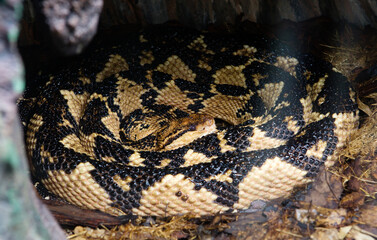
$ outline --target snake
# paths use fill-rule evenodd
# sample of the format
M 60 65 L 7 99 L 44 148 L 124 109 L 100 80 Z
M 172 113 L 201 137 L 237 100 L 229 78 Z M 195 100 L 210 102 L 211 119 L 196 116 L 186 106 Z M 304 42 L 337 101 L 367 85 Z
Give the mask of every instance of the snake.
M 308 53 L 301 53 L 279 40 L 258 35 L 213 33 L 180 28 L 160 28 L 156 27 L 127 35 L 111 46 L 102 46 L 85 53 L 78 59 L 66 64 L 53 73 L 38 74 L 38 81 L 45 81 L 31 95 L 26 92 L 19 105 L 25 132 L 26 151 L 30 164 L 32 178 L 49 194 L 81 208 L 101 211 L 116 216 L 129 214 L 141 216 L 171 216 L 188 214 L 196 217 L 247 210 L 255 201 L 268 201 L 289 196 L 295 188 L 313 182 L 319 171 L 339 161 L 340 152 L 358 126 L 356 94 L 347 78 L 330 63 Z

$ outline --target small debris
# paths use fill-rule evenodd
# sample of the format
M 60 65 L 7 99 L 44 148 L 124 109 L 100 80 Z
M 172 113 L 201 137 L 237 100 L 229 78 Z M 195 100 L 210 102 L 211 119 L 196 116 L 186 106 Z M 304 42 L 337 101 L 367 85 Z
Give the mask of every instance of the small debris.
M 361 240 L 374 240 L 377 236 L 369 232 L 365 231 L 360 228 L 356 226 L 347 226 L 339 229 L 337 229 L 317 228 L 315 232 L 311 235 L 311 239 L 314 240 L 320 240 L 324 239 L 333 240 L 354 239 Z
M 352 192 L 352 193 L 345 195 L 342 199 L 340 203 L 340 206 L 344 208 L 357 208 L 364 204 L 365 196 L 365 194 L 361 192 Z
M 346 223 L 348 215 L 347 210 L 342 208 L 334 209 L 324 208 L 319 206 L 315 206 L 305 203 L 301 203 L 303 204 L 302 208 L 295 210 L 295 216 L 296 220 L 302 223 L 315 223 L 316 226 L 321 227 L 338 227 L 343 225 Z

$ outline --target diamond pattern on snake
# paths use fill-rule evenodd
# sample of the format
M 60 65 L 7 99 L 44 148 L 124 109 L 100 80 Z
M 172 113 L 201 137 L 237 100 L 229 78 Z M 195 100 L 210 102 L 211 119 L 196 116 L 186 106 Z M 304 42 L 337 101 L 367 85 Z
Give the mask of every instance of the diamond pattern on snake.
M 26 94 L 20 103 L 25 130 L 26 145 L 33 178 L 50 194 L 82 208 L 99 210 L 116 216 L 125 214 L 163 216 L 190 214 L 194 216 L 210 215 L 246 209 L 256 200 L 267 200 L 288 196 L 294 187 L 312 181 L 322 165 L 331 166 L 337 159 L 339 152 L 358 125 L 358 115 L 355 95 L 349 81 L 329 63 L 305 54 L 298 54 L 277 41 L 254 36 L 223 35 L 183 29 L 151 30 L 128 36 L 117 45 L 94 50 L 57 72 L 38 76 L 48 81 L 36 96 Z

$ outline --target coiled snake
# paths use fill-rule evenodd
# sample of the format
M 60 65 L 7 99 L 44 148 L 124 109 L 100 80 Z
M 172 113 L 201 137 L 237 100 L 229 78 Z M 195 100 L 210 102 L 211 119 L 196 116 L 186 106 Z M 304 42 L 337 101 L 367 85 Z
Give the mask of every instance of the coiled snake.
M 322 165 L 331 166 L 337 159 L 339 150 L 346 142 L 348 137 L 357 127 L 358 118 L 355 94 L 346 78 L 328 63 L 303 54 L 293 53 L 279 42 L 256 37 L 223 36 L 180 29 L 166 31 L 160 29 L 143 32 L 136 36 L 129 36 L 121 45 L 97 50 L 53 75 L 41 76 L 49 79 L 37 97 L 23 99 L 20 105 L 25 124 L 27 151 L 33 177 L 52 194 L 80 207 L 99 210 L 115 215 L 127 214 L 165 216 L 178 214 L 207 215 L 248 208 L 255 199 L 269 200 L 288 195 L 295 186 L 310 182 Z

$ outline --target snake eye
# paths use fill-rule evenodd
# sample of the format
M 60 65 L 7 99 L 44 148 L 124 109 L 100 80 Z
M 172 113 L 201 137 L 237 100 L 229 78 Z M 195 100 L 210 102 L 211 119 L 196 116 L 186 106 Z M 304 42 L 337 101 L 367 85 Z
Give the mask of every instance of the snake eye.
M 196 125 L 190 125 L 188 129 L 188 131 L 195 131 L 196 129 Z

